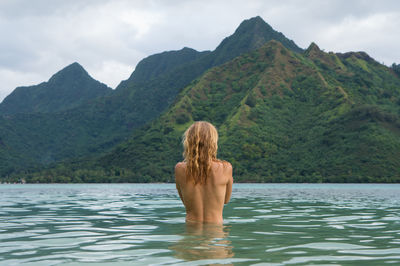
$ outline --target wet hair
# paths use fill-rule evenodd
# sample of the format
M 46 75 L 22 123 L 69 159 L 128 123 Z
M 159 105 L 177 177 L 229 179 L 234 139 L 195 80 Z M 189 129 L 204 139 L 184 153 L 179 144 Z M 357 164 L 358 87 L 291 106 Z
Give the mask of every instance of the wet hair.
M 186 163 L 186 181 L 193 180 L 195 184 L 205 184 L 211 172 L 211 162 L 217 160 L 216 156 L 218 147 L 217 143 L 218 141 L 218 133 L 215 127 L 210 123 L 203 121 L 199 121 L 192 124 L 185 132 L 183 136 L 183 145 L 184 149 L 183 156 Z

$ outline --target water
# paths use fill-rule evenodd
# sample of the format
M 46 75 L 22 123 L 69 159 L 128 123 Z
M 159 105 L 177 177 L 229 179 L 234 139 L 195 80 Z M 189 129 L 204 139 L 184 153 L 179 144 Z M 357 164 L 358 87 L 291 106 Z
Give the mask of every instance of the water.
M 70 185 L 0 185 L 0 265 L 78 265 L 89 263 L 99 265 L 192 265 L 222 264 L 245 265 L 400 265 L 400 185 L 362 184 L 235 184 L 231 202 L 224 208 L 225 226 L 186 226 L 184 220 L 185 212 L 172 184 L 76 184 Z

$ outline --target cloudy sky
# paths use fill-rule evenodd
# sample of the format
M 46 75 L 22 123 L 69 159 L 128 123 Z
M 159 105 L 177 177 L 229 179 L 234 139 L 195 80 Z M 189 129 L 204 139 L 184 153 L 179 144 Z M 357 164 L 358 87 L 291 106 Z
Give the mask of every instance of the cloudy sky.
M 18 86 L 34 85 L 47 80 L 55 73 L 64 67 L 74 62 L 78 62 L 96 79 L 114 88 L 123 80 L 128 78 L 140 60 L 150 55 L 169 50 L 178 50 L 186 46 L 199 50 L 214 50 L 224 37 L 230 36 L 243 20 L 259 15 L 276 30 L 281 32 L 294 41 L 301 47 L 305 48 L 313 41 L 326 51 L 342 52 L 353 51 L 365 51 L 379 62 L 390 65 L 394 62 L 400 63 L 400 1 L 378 0 L 247 0 L 78 0 L 0 0 L 0 101 Z

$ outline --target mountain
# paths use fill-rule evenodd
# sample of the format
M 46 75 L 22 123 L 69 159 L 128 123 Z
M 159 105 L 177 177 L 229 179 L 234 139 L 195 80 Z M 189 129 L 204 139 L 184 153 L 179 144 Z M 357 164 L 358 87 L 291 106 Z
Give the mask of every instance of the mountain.
M 152 55 L 146 58 L 139 62 L 134 71 L 131 75 L 128 80 L 122 82 L 117 88 L 117 90 L 122 87 L 127 87 L 129 83 L 135 83 L 144 84 L 151 80 L 159 77 L 182 65 L 195 61 L 205 55 L 210 53 L 209 51 L 199 52 L 193 49 L 186 47 L 182 49 L 177 51 L 168 51 L 157 54 Z
M 99 136 L 99 129 L 106 123 L 104 117 L 102 122 L 90 119 L 90 113 L 83 114 L 77 111 L 77 107 L 88 105 L 100 97 L 105 98 L 112 93 L 112 89 L 90 77 L 84 68 L 77 63 L 73 63 L 53 75 L 48 81 L 35 86 L 16 88 L 0 105 L 0 176 L 5 176 L 16 171 L 32 167 L 45 165 L 56 161 L 88 154 L 98 150 L 99 146 L 109 147 L 116 144 L 114 139 L 108 135 L 104 138 L 104 134 Z M 97 117 L 104 114 L 96 114 Z
M 17 169 L 26 169 L 32 167 L 41 167 L 59 161 L 76 157 L 97 156 L 101 153 L 106 152 L 116 144 L 126 139 L 138 128 L 155 119 L 171 105 L 180 91 L 213 66 L 219 65 L 233 58 L 257 48 L 275 36 L 285 38 L 282 34 L 276 32 L 260 18 L 256 17 L 242 22 L 233 35 L 227 38 L 212 52 L 208 51 L 200 52 L 187 48 L 176 51 L 169 51 L 147 57 L 140 62 L 128 80 L 123 81 L 115 90 L 100 97 L 79 104 L 74 93 L 90 87 L 81 85 L 90 83 L 87 73 L 76 63 L 59 72 L 48 81 L 37 86 L 18 89 L 1 104 L 3 114 L 14 114 L 0 120 L 0 136 L 5 146 L 0 147 L 0 176 L 11 173 Z M 13 160 L 16 164 L 9 164 L 8 158 L 13 158 L 20 155 L 22 159 Z M 291 40 L 283 39 L 284 43 L 290 44 L 298 50 Z
M 276 31 L 260 17 L 258 16 L 243 21 L 234 32 L 234 34 L 224 39 L 217 47 L 214 51 L 197 52 L 196 50 L 186 47 L 178 51 L 165 52 L 150 56 L 139 62 L 135 70 L 128 80 L 122 82 L 117 88 L 117 90 L 136 83 L 146 83 L 155 78 L 165 76 L 170 76 L 174 72 L 191 72 L 186 75 L 192 74 L 195 77 L 211 67 L 220 65 L 242 54 L 258 49 L 270 40 L 276 40 L 280 42 L 287 48 L 300 53 L 304 51 L 291 40 L 287 38 L 281 33 Z M 189 71 L 185 70 L 189 67 Z
M 84 104 L 93 99 L 110 94 L 112 89 L 90 77 L 84 68 L 77 63 L 73 63 L 58 72 L 51 77 L 48 82 L 44 82 L 38 85 L 25 87 L 17 87 L 12 93 L 6 97 L 0 105 L 0 114 L 7 115 L 11 115 L 19 113 L 53 113 L 73 108 Z
M 91 154 L 96 155 L 109 149 L 131 134 L 133 129 L 145 123 L 148 118 L 143 116 L 140 111 L 141 102 L 139 96 L 133 98 L 119 90 L 91 100 L 76 107 L 52 112 L 46 112 L 42 108 L 41 112 L 34 112 L 30 106 L 22 113 L 20 108 L 14 108 L 17 113 L 0 116 L 0 139 L 4 145 L 0 145 L 0 176 L 6 176 L 19 170 L 45 166 L 55 162 L 76 157 L 80 158 Z M 137 71 L 147 77 L 161 75 L 166 68 L 192 60 L 192 54 L 203 54 L 187 48 L 180 51 L 165 52 L 142 60 L 134 73 Z M 65 77 L 74 77 L 72 70 L 77 70 L 74 63 L 53 76 L 49 82 L 34 86 L 32 90 L 25 90 L 37 94 L 42 91 L 34 89 L 49 88 L 49 84 L 53 84 L 62 80 L 71 84 L 74 80 L 65 79 Z M 164 68 L 160 67 L 157 71 L 153 70 L 153 74 L 146 73 L 147 69 L 152 72 L 152 67 L 147 68 L 149 62 L 155 65 L 157 61 L 164 62 Z M 5 109 L 11 114 L 8 105 L 18 98 L 13 93 L 4 102 Z M 46 100 L 36 102 L 36 106 L 41 106 Z M 136 74 L 133 76 L 140 80 L 140 75 Z M 62 98 L 54 100 L 60 102 Z
M 291 51 L 276 41 L 271 41 L 257 50 L 238 57 L 221 66 L 212 68 L 180 92 L 176 100 L 158 119 L 135 131 L 129 140 L 120 144 L 113 150 L 95 160 L 59 165 L 53 168 L 32 174 L 29 180 L 53 182 L 58 181 L 99 182 L 152 182 L 157 181 L 172 182 L 174 165 L 182 159 L 181 137 L 184 131 L 193 121 L 204 120 L 212 122 L 220 130 L 219 157 L 233 163 L 235 181 L 260 182 L 400 182 L 400 102 L 400 80 L 390 68 L 380 64 L 363 52 L 335 53 L 324 53 L 314 43 L 302 54 Z
M 218 47 L 213 51 L 198 52 L 189 48 L 185 48 L 176 52 L 173 51 L 148 57 L 138 64 L 136 69 L 128 80 L 124 81 L 117 87 L 115 97 L 120 99 L 114 101 L 119 103 L 119 108 L 129 105 L 130 110 L 129 115 L 131 120 L 135 121 L 135 125 L 142 125 L 149 121 L 158 117 L 166 108 L 172 104 L 180 91 L 186 86 L 209 69 L 222 64 L 240 55 L 254 50 L 271 40 L 277 40 L 281 42 L 290 49 L 296 52 L 303 52 L 294 42 L 288 39 L 282 34 L 276 31 L 269 25 L 259 17 L 254 17 L 241 23 L 234 34 L 224 39 Z M 134 103 L 129 102 L 131 98 Z
M 220 132 L 219 157 L 233 163 L 235 180 L 251 182 L 400 182 L 400 80 L 395 68 L 381 65 L 364 52 L 324 53 L 314 42 L 304 51 L 299 52 L 287 42 L 274 40 L 262 43 L 267 38 L 262 33 L 267 24 L 257 17 L 243 22 L 232 36 L 228 37 L 213 51 L 198 52 L 189 48 L 161 53 L 144 59 L 136 68 L 129 79 L 122 82 L 113 93 L 77 107 L 56 113 L 17 114 L 0 118 L 0 170 L 13 178 L 25 177 L 28 182 L 172 182 L 174 164 L 182 158 L 181 138 L 184 131 L 193 121 L 206 120 L 216 125 Z M 47 169 L 42 166 L 51 164 Z
M 299 47 L 291 40 L 287 38 L 280 32 L 275 31 L 271 26 L 264 21 L 261 17 L 257 16 L 248 20 L 243 21 L 237 29 L 234 34 L 224 39 L 214 52 L 218 54 L 213 61 L 213 65 L 219 65 L 228 61 L 240 54 L 258 49 L 263 46 L 267 42 L 271 40 L 279 41 L 282 44 L 287 48 L 298 53 L 302 53 L 304 50 Z

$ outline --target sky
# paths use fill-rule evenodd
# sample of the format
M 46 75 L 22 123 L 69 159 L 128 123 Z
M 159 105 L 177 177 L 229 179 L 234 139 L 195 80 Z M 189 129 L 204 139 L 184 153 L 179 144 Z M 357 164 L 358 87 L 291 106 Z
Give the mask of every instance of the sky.
M 281 32 L 299 46 L 306 49 L 313 41 L 323 50 L 336 52 L 365 51 L 376 60 L 389 66 L 394 62 L 400 64 L 400 1 L 396 0 L 273 0 L 104 0 L 0 0 L 0 102 L 17 87 L 35 85 L 48 80 L 52 75 L 73 62 L 79 62 L 92 77 L 114 88 L 123 80 L 128 79 L 139 61 L 152 54 L 189 47 L 199 51 L 214 50 L 223 39 L 232 34 L 242 21 L 259 15 L 276 30 Z

